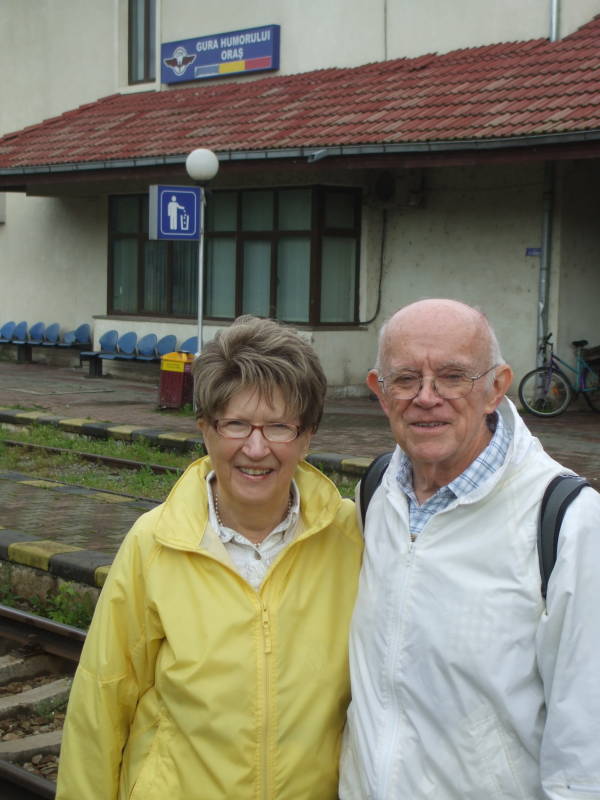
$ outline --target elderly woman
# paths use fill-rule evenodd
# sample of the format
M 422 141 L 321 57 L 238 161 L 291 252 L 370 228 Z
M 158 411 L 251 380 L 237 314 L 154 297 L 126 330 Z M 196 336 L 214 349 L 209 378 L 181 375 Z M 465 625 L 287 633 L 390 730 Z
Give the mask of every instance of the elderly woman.
M 322 414 L 327 383 L 315 352 L 298 334 L 272 321 L 243 316 L 209 343 L 194 364 L 196 409 L 208 456 L 191 464 L 162 505 L 140 517 L 121 546 L 100 598 L 73 686 L 65 727 L 57 792 L 57 800 L 331 800 L 337 797 L 338 753 L 348 699 L 347 635 L 362 551 L 352 501 L 342 500 L 333 483 L 303 460 Z

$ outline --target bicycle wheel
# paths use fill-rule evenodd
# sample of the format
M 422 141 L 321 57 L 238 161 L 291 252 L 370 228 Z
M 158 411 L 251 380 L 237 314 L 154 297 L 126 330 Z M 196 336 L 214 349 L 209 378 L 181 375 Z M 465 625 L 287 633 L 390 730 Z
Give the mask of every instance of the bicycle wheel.
M 584 373 L 583 378 L 583 392 L 585 399 L 592 410 L 600 414 L 600 377 L 597 372 L 589 368 L 587 368 Z
M 556 370 L 549 371 L 546 367 L 539 367 L 526 374 L 521 381 L 518 388 L 519 398 L 524 408 L 529 412 L 540 417 L 549 417 L 558 416 L 566 410 L 572 400 L 572 390 L 567 377 L 562 373 Z

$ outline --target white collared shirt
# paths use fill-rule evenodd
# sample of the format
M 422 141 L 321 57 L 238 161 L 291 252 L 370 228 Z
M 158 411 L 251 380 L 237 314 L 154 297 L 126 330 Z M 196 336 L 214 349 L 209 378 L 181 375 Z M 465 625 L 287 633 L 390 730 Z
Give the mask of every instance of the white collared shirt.
M 213 479 L 216 473 L 212 470 L 206 477 L 209 512 L 209 521 L 223 543 L 236 570 L 255 590 L 259 589 L 271 565 L 283 549 L 295 538 L 299 516 L 300 504 L 299 490 L 294 480 L 291 484 L 292 505 L 289 512 L 283 520 L 259 543 L 255 544 L 238 532 L 228 527 L 219 524 L 215 510 L 213 492 Z

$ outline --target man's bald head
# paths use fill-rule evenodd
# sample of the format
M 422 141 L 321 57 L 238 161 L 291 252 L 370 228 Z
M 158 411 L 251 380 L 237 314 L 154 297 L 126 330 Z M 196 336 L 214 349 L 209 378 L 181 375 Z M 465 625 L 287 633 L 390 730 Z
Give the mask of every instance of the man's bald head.
M 402 346 L 402 341 L 405 336 L 418 337 L 427 337 L 428 341 L 443 340 L 451 333 L 456 332 L 466 339 L 472 341 L 474 358 L 493 364 L 500 364 L 504 362 L 496 336 L 486 316 L 479 310 L 459 301 L 441 298 L 416 301 L 398 310 L 383 324 L 380 333 L 376 368 L 381 375 L 389 366 L 389 358 L 392 341 L 395 354 Z

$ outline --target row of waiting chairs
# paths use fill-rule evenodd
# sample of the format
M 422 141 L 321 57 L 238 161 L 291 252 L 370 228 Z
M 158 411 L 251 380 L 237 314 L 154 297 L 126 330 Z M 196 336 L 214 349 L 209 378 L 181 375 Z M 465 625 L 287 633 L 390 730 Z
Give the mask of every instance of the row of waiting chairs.
M 160 340 L 154 333 L 147 333 L 138 339 L 136 332 L 130 331 L 120 335 L 116 330 L 108 330 L 99 339 L 99 351 L 80 351 L 80 366 L 84 361 L 88 361 L 88 373 L 90 377 L 102 377 L 102 360 L 118 360 L 152 362 L 160 361 L 163 355 L 177 350 L 181 352 L 196 353 L 198 340 L 197 336 L 188 337 L 178 348 L 176 336 L 171 334 L 163 336 Z
M 18 322 L 10 321 L 3 324 L 0 328 L 0 344 L 17 345 L 17 361 L 32 361 L 32 347 L 38 346 L 47 347 L 58 347 L 85 348 L 91 344 L 91 329 L 89 324 L 85 323 L 72 330 L 66 331 L 61 337 L 60 332 L 61 325 L 55 322 L 48 325 L 42 322 L 37 322 L 30 327 L 26 321 Z

